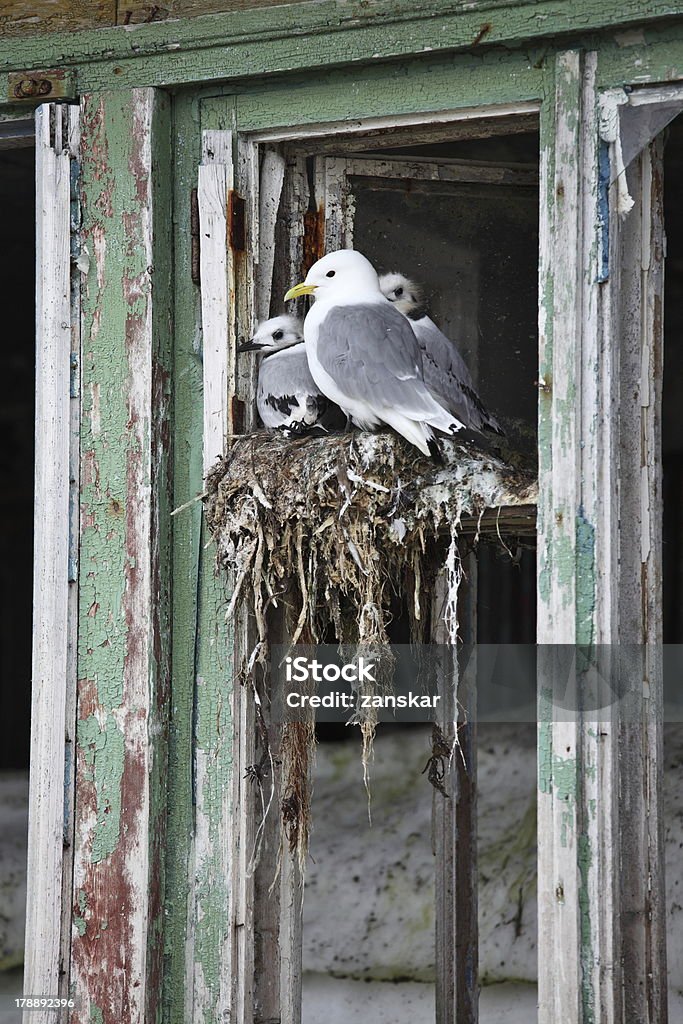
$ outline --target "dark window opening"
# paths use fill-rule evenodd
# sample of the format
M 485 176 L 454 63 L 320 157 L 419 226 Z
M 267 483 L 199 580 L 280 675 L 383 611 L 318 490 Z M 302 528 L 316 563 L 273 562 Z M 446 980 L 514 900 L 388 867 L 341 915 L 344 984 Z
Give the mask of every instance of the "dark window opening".
M 3 254 L 3 377 L 4 399 L 0 407 L 3 441 L 0 453 L 0 757 L 0 883 L 4 895 L 0 920 L 0 994 L 21 995 L 23 971 L 28 802 L 28 777 L 30 744 L 34 459 L 35 313 L 35 173 L 33 148 L 0 148 L 0 195 L 3 209 L 0 221 L 0 248 Z M 7 1015 L 7 1019 L 20 1020 L 21 1013 Z
M 529 465 L 535 465 L 537 437 L 538 317 L 538 134 L 532 133 L 390 149 L 345 155 L 353 204 L 353 246 L 371 259 L 379 273 L 399 271 L 421 284 L 428 313 L 461 350 L 485 404 L 504 424 L 512 449 Z M 303 940 L 303 1023 L 307 1024 L 339 1011 L 341 1019 L 434 1020 L 436 891 L 432 823 L 433 801 L 444 800 L 422 773 L 431 751 L 430 726 L 379 724 L 369 773 L 370 801 L 364 787 L 359 730 L 320 722 L 312 807 L 311 858 L 307 869 Z M 536 1016 L 536 856 L 535 725 L 485 724 L 478 729 L 478 798 L 480 973 L 484 986 L 480 1020 L 500 1020 L 513 1008 L 528 1021 Z M 505 537 L 505 546 L 493 535 L 476 544 L 476 638 L 481 643 L 536 643 L 536 586 L 535 537 Z M 511 174 L 496 184 L 486 180 L 446 181 L 392 177 L 391 160 L 437 165 L 442 161 L 470 161 L 473 170 L 507 166 Z M 409 593 L 398 593 L 393 602 L 390 636 L 393 643 L 409 643 Z M 363 160 L 369 161 L 368 173 L 356 173 Z M 518 171 L 525 184 L 511 184 Z

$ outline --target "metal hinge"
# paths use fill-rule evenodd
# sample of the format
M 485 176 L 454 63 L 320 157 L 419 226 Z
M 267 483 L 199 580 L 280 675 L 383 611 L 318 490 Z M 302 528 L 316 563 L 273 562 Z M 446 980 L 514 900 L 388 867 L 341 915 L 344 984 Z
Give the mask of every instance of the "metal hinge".
M 74 70 L 58 69 L 41 71 L 22 71 L 9 73 L 7 81 L 7 101 L 14 103 L 38 103 L 50 100 L 74 100 L 76 96 L 76 80 Z

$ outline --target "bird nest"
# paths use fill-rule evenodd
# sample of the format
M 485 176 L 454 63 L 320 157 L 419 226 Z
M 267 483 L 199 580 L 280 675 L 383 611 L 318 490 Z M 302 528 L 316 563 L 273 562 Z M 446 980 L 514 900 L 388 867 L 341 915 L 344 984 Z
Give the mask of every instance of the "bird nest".
M 206 517 L 217 547 L 219 565 L 235 574 L 230 612 L 242 599 L 255 616 L 259 642 L 266 643 L 266 611 L 283 597 L 289 610 L 290 641 L 323 642 L 333 628 L 337 641 L 349 643 L 386 642 L 392 606 L 398 593 L 407 596 L 417 639 L 420 623 L 426 621 L 424 604 L 429 585 L 441 568 L 456 573 L 458 536 L 490 534 L 502 541 L 534 534 L 537 483 L 529 471 L 507 463 L 464 440 L 442 440 L 443 464 L 437 465 L 392 433 L 354 433 L 290 440 L 276 434 L 261 432 L 238 438 L 207 479 Z
M 457 638 L 457 593 L 462 574 L 460 566 L 461 537 L 491 535 L 503 544 L 534 534 L 537 487 L 533 472 L 507 463 L 462 439 L 442 440 L 443 463 L 437 465 L 393 433 L 357 433 L 289 439 L 277 434 L 259 432 L 237 438 L 208 476 L 205 503 L 207 522 L 216 544 L 218 566 L 229 573 L 232 593 L 228 616 L 241 605 L 252 615 L 254 643 L 246 653 L 242 679 L 250 679 L 263 750 L 260 764 L 254 768 L 259 781 L 278 765 L 282 824 L 291 854 L 297 856 L 303 872 L 310 824 L 310 773 L 315 739 L 313 720 L 284 724 L 277 757 L 271 752 L 262 710 L 267 682 L 256 683 L 255 672 L 260 666 L 267 678 L 268 639 L 273 633 L 271 616 L 278 613 L 278 641 L 291 644 L 333 642 L 352 646 L 355 652 L 387 650 L 391 617 L 407 611 L 411 642 L 429 642 L 434 628 L 433 595 L 438 574 L 446 573 L 446 599 L 437 614 L 444 619 L 446 639 L 454 644 Z M 366 772 L 377 719 L 371 711 L 353 717 L 362 734 L 362 760 Z

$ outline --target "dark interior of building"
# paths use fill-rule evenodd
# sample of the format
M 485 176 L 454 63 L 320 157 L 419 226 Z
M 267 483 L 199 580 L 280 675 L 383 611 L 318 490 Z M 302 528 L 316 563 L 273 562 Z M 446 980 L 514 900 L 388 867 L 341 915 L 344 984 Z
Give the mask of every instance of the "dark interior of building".
M 35 218 L 34 151 L 32 147 L 0 149 L 0 192 L 4 214 L 0 222 L 0 247 L 3 252 L 6 333 L 4 395 L 0 410 L 4 432 L 4 442 L 0 458 L 0 507 L 3 527 L 0 533 L 0 758 L 0 770 L 27 769 L 29 756 L 31 668 L 33 489 L 34 414 L 35 282 Z

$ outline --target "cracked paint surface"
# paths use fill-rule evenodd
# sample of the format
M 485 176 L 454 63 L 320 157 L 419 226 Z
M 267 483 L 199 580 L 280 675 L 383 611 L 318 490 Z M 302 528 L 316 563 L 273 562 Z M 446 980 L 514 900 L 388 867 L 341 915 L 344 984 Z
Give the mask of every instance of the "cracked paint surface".
M 153 122 L 164 113 L 149 90 L 130 95 L 86 97 L 82 111 L 83 239 L 93 257 L 83 280 L 83 367 L 80 607 L 88 609 L 79 622 L 76 801 L 72 975 L 76 994 L 83 997 L 83 1008 L 73 1016 L 74 1023 L 155 1020 L 161 950 L 158 933 L 162 894 L 159 821 L 164 805 L 165 696 L 167 691 L 165 589 L 159 572 L 168 552 L 163 530 L 167 441 L 161 428 L 166 414 L 168 373 L 163 369 L 163 343 L 152 306 L 164 283 L 163 263 L 154 268 L 154 188 L 151 178 Z

